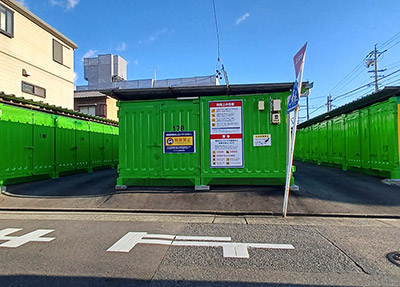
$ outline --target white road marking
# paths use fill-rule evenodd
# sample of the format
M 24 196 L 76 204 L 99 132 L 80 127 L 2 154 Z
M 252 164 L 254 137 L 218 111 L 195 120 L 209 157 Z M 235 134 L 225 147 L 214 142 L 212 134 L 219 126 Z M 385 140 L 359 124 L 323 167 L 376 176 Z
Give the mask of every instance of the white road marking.
M 294 249 L 293 245 L 289 244 L 279 244 L 257 243 L 249 243 L 225 242 L 226 241 L 231 241 L 231 237 L 216 237 L 194 236 L 180 236 L 166 235 L 148 234 L 145 232 L 129 232 L 107 250 L 111 252 L 130 252 L 138 243 L 147 244 L 167 245 L 176 246 L 210 247 L 222 247 L 223 251 L 223 257 L 228 258 L 249 258 L 248 248 L 273 249 Z
M 207 241 L 231 241 L 231 237 L 215 237 L 197 236 L 175 236 L 175 240 L 190 240 Z
M 107 250 L 107 251 L 116 252 L 129 252 L 144 236 L 148 233 L 144 232 L 129 232 L 124 236 L 112 246 L 108 249 Z
M 49 242 L 55 239 L 55 237 L 41 237 L 43 236 L 54 231 L 55 230 L 45 229 L 39 229 L 26 234 L 21 236 L 9 236 L 7 235 L 23 230 L 20 228 L 5 228 L 7 229 L 0 230 L 0 241 L 8 241 L 1 244 L 0 243 L 0 247 L 15 248 L 25 244 L 29 242 Z

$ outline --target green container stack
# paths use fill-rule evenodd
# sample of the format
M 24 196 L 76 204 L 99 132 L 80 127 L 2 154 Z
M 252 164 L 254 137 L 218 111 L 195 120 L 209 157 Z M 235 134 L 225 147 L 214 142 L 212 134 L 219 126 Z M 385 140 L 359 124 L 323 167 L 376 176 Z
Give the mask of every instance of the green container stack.
M 43 178 L 52 178 L 81 171 L 91 171 L 95 168 L 106 167 L 115 167 L 118 162 L 117 148 L 118 144 L 118 128 L 116 124 L 95 122 L 93 118 L 67 110 L 57 109 L 56 111 L 50 106 L 0 94 L 1 99 L 12 99 L 14 104 L 9 104 L 3 100 L 0 106 L 0 186 L 21 182 L 35 180 Z M 45 108 L 46 112 L 36 109 L 26 108 L 27 104 Z M 19 101 L 19 106 L 14 103 Z M 71 113 L 73 117 L 67 114 Z
M 315 163 L 340 167 L 345 170 L 349 169 L 373 175 L 395 179 L 400 179 L 399 150 L 400 135 L 399 131 L 400 123 L 400 87 L 389 87 L 377 93 L 370 95 L 299 125 L 296 140 L 295 159 Z

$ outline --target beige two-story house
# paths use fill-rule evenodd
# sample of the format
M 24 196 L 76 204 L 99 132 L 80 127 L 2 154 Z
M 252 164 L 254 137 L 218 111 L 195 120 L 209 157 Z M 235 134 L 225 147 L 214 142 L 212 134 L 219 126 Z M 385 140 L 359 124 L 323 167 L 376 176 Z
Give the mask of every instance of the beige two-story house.
M 43 102 L 53 105 L 60 106 L 64 108 L 73 109 L 74 105 L 74 51 L 77 47 L 77 45 L 59 32 L 16 2 L 11 0 L 0 0 L 0 90 L 7 94 L 12 94 L 16 96 Z

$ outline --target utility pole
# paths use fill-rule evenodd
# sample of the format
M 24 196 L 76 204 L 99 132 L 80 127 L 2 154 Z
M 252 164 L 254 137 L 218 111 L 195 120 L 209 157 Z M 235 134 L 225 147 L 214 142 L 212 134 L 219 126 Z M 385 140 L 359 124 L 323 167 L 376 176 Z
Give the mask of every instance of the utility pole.
M 369 53 L 366 58 L 366 67 L 369 68 L 370 66 L 374 66 L 374 70 L 372 71 L 367 71 L 375 74 L 373 75 L 375 76 L 371 76 L 371 78 L 373 77 L 374 78 L 375 92 L 376 94 L 379 90 L 379 86 L 378 83 L 379 77 L 378 73 L 381 72 L 385 71 L 387 69 L 378 70 L 378 60 L 379 56 L 387 51 L 387 50 L 380 52 L 377 49 L 377 45 L 375 44 L 374 50 Z
M 330 93 L 327 97 L 327 105 L 326 103 L 327 107 L 327 112 L 330 112 L 331 111 L 331 107 L 332 99 Z
M 375 43 L 374 54 L 374 60 L 375 58 L 374 62 L 375 63 L 374 66 L 375 84 L 375 93 L 379 92 L 378 91 L 378 70 L 377 53 L 376 45 Z
M 309 119 L 309 104 L 308 95 L 306 98 L 307 112 L 307 122 Z

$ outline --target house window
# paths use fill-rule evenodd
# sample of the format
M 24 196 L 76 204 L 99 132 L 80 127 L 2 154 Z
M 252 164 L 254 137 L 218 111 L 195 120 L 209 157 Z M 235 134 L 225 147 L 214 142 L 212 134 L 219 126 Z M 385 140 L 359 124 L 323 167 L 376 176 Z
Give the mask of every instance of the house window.
M 10 37 L 13 37 L 13 20 L 14 12 L 4 6 L 3 7 L 0 3 L 0 32 Z
M 22 92 L 34 95 L 40 97 L 45 98 L 46 96 L 46 91 L 44 88 L 28 83 L 23 81 L 22 84 Z
M 58 63 L 61 64 L 63 64 L 63 45 L 57 41 L 53 39 L 53 60 Z
M 80 106 L 79 109 L 80 112 L 88 115 L 95 116 L 96 116 L 96 106 L 94 105 L 90 105 L 92 106 Z

